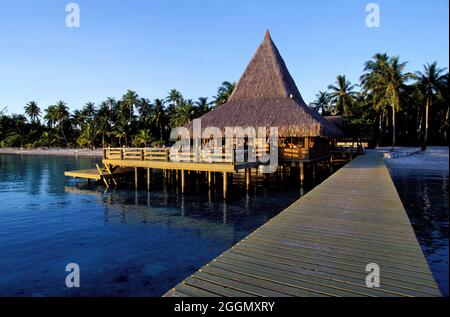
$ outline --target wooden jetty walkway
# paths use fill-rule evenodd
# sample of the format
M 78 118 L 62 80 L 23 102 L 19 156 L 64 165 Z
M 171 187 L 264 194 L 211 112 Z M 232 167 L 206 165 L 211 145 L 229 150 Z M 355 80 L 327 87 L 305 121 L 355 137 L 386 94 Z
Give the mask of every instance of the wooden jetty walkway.
M 431 273 L 404 208 L 384 163 L 378 153 L 370 153 L 355 159 L 278 215 L 169 291 L 164 296 L 228 296 L 232 297 L 251 296 L 315 296 L 393 296 L 441 296 L 440 292 Z M 380 288 L 370 288 L 366 286 L 366 266 L 370 263 L 377 263 L 380 269 Z

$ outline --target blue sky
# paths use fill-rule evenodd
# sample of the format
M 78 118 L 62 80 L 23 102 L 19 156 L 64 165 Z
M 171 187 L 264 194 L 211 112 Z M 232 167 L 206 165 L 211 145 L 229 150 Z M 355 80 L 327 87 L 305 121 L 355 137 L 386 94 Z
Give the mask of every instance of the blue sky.
M 186 98 L 212 97 L 223 80 L 237 81 L 263 38 L 266 29 L 270 29 L 274 41 L 277 45 L 306 102 L 312 101 L 319 90 L 325 90 L 338 74 L 346 74 L 351 81 L 356 83 L 362 71 L 363 63 L 377 52 L 387 52 L 409 62 L 408 71 L 421 69 L 423 64 L 437 60 L 441 67 L 448 67 L 449 53 L 449 33 L 448 0 L 388 0 L 384 1 L 338 0 L 305 1 L 271 0 L 154 0 L 80 0 L 76 1 L 50 0 L 0 0 L 0 108 L 8 107 L 9 113 L 23 112 L 23 107 L 29 100 L 35 100 L 44 108 L 60 99 L 65 100 L 73 111 L 89 101 L 98 103 L 110 96 L 120 98 L 128 88 L 137 91 L 139 95 L 152 99 L 164 97 L 171 88 L 178 88 Z M 79 3 L 81 11 L 81 28 L 71 30 L 65 26 L 65 6 L 71 2 Z M 370 1 L 380 5 L 381 21 L 380 28 L 367 28 L 365 7 Z

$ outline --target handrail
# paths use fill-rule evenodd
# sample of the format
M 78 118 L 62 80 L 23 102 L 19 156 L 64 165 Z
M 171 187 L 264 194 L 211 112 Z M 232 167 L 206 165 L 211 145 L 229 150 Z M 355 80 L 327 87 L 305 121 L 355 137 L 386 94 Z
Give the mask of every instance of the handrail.
M 194 162 L 197 157 L 196 153 L 192 152 L 186 152 L 170 153 L 170 148 L 103 148 L 103 159 L 118 160 L 130 160 L 153 161 L 180 162 Z M 236 161 L 236 150 L 231 151 L 223 151 L 219 153 L 211 151 L 215 149 L 210 149 L 207 151 L 200 151 L 198 158 L 200 163 L 229 163 L 234 165 Z

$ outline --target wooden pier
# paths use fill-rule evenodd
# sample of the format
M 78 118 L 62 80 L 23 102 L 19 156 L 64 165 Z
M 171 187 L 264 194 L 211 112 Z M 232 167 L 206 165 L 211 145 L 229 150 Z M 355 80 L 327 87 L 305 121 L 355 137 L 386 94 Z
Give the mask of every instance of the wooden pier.
M 417 240 L 407 215 L 386 167 L 379 154 L 371 153 L 357 158 L 337 172 L 278 215 L 169 291 L 164 296 L 195 296 L 228 296 L 232 297 L 253 296 L 371 296 L 406 297 L 417 296 L 424 297 L 441 295 Z M 370 288 L 366 286 L 366 265 L 376 263 L 380 270 L 380 288 Z

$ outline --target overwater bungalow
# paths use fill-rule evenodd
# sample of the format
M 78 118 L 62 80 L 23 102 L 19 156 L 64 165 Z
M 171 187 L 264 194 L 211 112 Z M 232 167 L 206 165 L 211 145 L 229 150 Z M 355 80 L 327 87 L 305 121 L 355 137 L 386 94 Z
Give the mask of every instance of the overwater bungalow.
M 329 162 L 331 156 L 330 145 L 332 139 L 342 135 L 341 130 L 324 118 L 317 112 L 306 105 L 276 46 L 267 30 L 263 41 L 248 65 L 231 96 L 227 102 L 199 118 L 202 127 L 214 127 L 221 130 L 224 136 L 226 127 L 257 128 L 264 128 L 268 130 L 272 127 L 278 128 L 277 152 L 277 164 L 283 168 L 287 166 L 297 168 L 302 183 L 304 178 L 304 164 L 311 166 L 313 170 L 318 162 Z M 151 169 L 161 169 L 166 174 L 176 173 L 176 180 L 181 179 L 181 187 L 184 188 L 185 171 L 207 172 L 209 182 L 214 179 L 214 173 L 222 173 L 224 194 L 226 192 L 228 175 L 237 172 L 245 170 L 247 183 L 250 182 L 251 169 L 262 166 L 262 162 L 247 160 L 236 160 L 237 152 L 241 150 L 234 142 L 231 151 L 224 147 L 219 154 L 201 153 L 195 161 L 188 161 L 197 153 L 193 148 L 191 152 L 175 153 L 168 148 L 105 148 L 103 160 L 104 167 L 89 171 L 78 172 L 66 172 L 68 176 L 91 178 L 97 180 L 102 179 L 108 187 L 114 181 L 114 175 L 134 169 L 136 187 L 140 176 L 146 168 L 147 185 L 150 189 Z M 192 130 L 193 124 L 187 126 Z
M 227 103 L 222 105 L 200 117 L 202 126 L 214 126 L 223 130 L 227 127 L 277 127 L 279 140 L 279 162 L 313 162 L 330 158 L 330 139 L 342 135 L 342 131 L 332 123 L 326 120 L 316 111 L 307 106 L 300 93 L 268 31 L 267 30 L 264 40 L 257 50 L 238 83 Z

